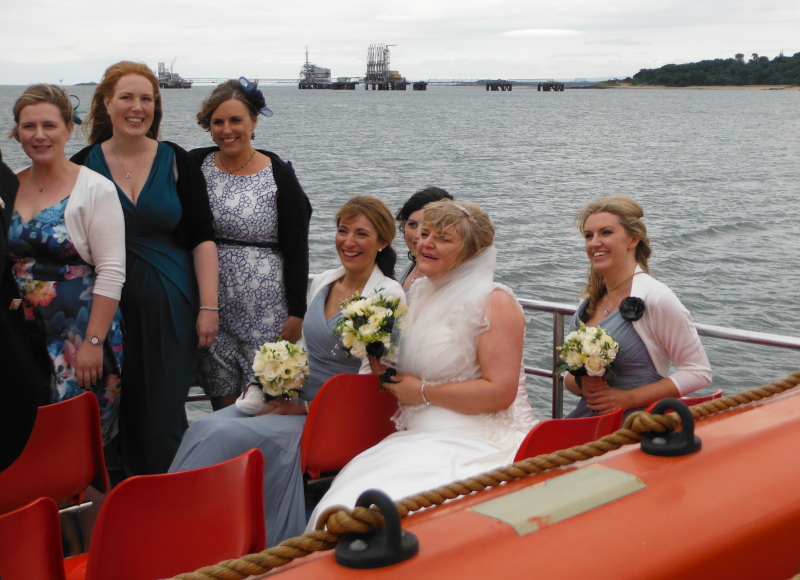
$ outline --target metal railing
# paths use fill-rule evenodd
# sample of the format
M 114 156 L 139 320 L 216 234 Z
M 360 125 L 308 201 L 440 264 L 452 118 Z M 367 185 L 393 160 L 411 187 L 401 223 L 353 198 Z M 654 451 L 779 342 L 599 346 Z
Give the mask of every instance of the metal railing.
M 564 342 L 564 317 L 573 315 L 577 307 L 568 304 L 537 300 L 518 299 L 524 310 L 532 310 L 542 312 L 549 312 L 553 314 L 552 329 L 552 356 L 553 364 L 551 370 L 525 366 L 525 374 L 550 378 L 552 383 L 552 417 L 559 418 L 563 416 L 563 402 L 564 392 L 563 379 L 555 371 L 560 362 L 556 348 Z M 792 337 L 773 334 L 763 333 L 695 323 L 694 325 L 699 335 L 747 343 L 800 350 L 800 339 Z
M 551 379 L 552 385 L 552 417 L 559 418 L 563 416 L 564 387 L 562 377 L 554 371 L 560 363 L 556 347 L 564 343 L 564 317 L 573 315 L 576 309 L 574 305 L 570 304 L 528 299 L 518 299 L 524 310 L 529 310 L 552 313 L 552 367 L 547 369 L 525 366 L 525 374 L 543 377 Z M 758 344 L 767 346 L 800 350 L 800 338 L 766 333 L 755 332 L 710 325 L 700 324 L 694 324 L 699 335 L 746 343 Z M 208 396 L 203 394 L 188 395 L 187 402 L 208 400 Z

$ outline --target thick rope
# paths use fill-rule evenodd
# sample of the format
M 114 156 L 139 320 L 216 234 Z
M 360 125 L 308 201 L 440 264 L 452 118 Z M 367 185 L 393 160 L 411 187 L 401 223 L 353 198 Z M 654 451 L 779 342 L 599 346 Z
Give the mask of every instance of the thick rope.
M 474 477 L 404 498 L 395 504 L 402 518 L 423 508 L 441 505 L 447 501 L 508 482 L 603 455 L 626 445 L 641 442 L 642 433 L 653 431 L 663 432 L 676 430 L 682 422 L 674 411 L 664 415 L 655 415 L 644 412 L 636 412 L 627 417 L 622 428 L 593 442 L 526 459 Z M 194 572 L 177 575 L 173 580 L 241 580 L 251 575 L 264 574 L 312 552 L 334 549 L 342 534 L 353 532 L 366 532 L 385 525 L 383 517 L 376 509 L 360 507 L 349 509 L 342 506 L 334 506 L 323 512 L 316 525 L 317 529 L 287 540 L 276 546 L 263 551 L 202 568 Z M 795 387 L 800 383 L 800 369 L 785 378 L 753 389 L 690 406 L 693 418 L 698 419 L 778 394 Z

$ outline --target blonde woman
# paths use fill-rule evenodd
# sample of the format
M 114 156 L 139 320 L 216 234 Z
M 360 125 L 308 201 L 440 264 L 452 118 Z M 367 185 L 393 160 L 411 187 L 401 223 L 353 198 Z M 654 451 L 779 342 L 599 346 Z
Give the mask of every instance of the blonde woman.
M 602 326 L 622 347 L 613 364 L 611 377 L 581 377 L 579 383 L 573 375 L 566 375 L 565 385 L 572 393 L 581 397 L 577 407 L 568 417 L 581 417 L 611 412 L 619 406 L 628 414 L 663 398 L 685 396 L 711 383 L 711 368 L 688 311 L 669 288 L 649 275 L 648 261 L 651 251 L 641 205 L 626 195 L 613 195 L 596 199 L 581 210 L 576 218 L 576 223 L 585 240 L 585 250 L 591 264 L 583 298 L 572 321 L 573 326 L 582 321 L 588 326 Z M 670 372 L 671 363 L 676 369 Z
M 57 86 L 40 84 L 29 87 L 17 101 L 14 108 L 15 126 L 11 135 L 20 142 L 32 165 L 18 173 L 20 183 L 9 234 L 9 250 L 27 319 L 44 328 L 51 361 L 52 387 L 46 402 L 55 402 L 70 398 L 87 390 L 94 390 L 99 402 L 104 439 L 106 443 L 116 434 L 122 352 L 121 315 L 117 307 L 125 278 L 124 221 L 113 184 L 93 171 L 70 162 L 63 152 L 73 130 L 73 109 L 67 94 Z

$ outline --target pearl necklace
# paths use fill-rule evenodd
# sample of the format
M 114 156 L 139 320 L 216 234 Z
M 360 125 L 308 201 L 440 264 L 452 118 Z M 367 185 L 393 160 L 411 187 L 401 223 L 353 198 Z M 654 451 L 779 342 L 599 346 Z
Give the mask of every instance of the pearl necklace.
M 245 164 L 238 168 L 234 170 L 230 170 L 224 162 L 221 152 L 219 152 L 217 158 L 225 170 L 230 174 L 234 174 L 239 171 L 245 168 L 252 160 L 256 152 L 254 148 L 252 152 Z

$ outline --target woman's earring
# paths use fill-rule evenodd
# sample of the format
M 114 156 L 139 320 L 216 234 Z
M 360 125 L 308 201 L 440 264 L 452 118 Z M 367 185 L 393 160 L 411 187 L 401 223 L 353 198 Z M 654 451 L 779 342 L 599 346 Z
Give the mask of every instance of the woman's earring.
M 255 131 L 252 131 L 250 136 L 251 140 L 254 140 L 255 138 Z

